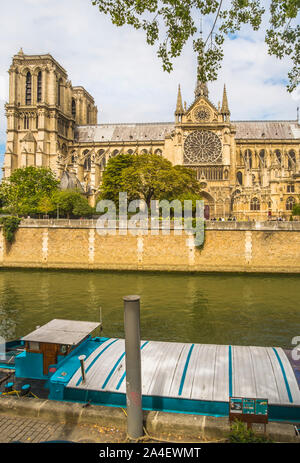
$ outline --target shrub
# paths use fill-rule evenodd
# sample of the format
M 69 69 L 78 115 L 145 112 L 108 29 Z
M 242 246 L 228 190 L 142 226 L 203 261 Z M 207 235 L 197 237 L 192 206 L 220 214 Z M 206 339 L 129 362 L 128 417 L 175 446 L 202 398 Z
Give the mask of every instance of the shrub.
M 21 221 L 21 219 L 17 217 L 13 216 L 9 216 L 5 217 L 1 217 L 0 222 L 3 226 L 3 231 L 5 238 L 10 244 L 14 241 L 15 233 L 17 230 Z
M 231 430 L 229 434 L 229 442 L 234 443 L 271 443 L 272 441 L 268 436 L 264 435 L 256 435 L 252 429 L 248 429 L 246 424 L 237 420 L 231 425 Z

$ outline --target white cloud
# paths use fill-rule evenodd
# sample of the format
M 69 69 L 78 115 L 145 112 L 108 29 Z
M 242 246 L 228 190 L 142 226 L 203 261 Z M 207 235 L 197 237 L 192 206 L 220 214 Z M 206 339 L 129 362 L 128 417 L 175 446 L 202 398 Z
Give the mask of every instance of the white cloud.
M 73 85 L 83 85 L 94 97 L 99 110 L 99 122 L 173 121 L 178 83 L 181 83 L 183 97 L 189 105 L 193 99 L 196 75 L 196 58 L 193 53 L 191 43 L 186 46 L 182 55 L 175 62 L 175 70 L 170 74 L 163 72 L 160 62 L 156 55 L 156 49 L 147 45 L 142 31 L 136 31 L 128 27 L 118 28 L 110 23 L 109 18 L 99 13 L 89 0 L 16 0 L 1 4 L 0 50 L 0 83 L 8 80 L 7 71 L 11 62 L 11 58 L 22 46 L 25 53 L 36 54 L 50 53 L 67 71 Z M 290 65 L 287 60 L 280 61 L 267 55 L 262 32 L 255 34 L 246 29 L 241 38 L 227 41 L 225 45 L 225 57 L 219 80 L 209 85 L 211 101 L 216 104 L 222 98 L 223 86 L 226 81 L 232 119 L 296 119 L 297 99 L 286 92 L 284 82 Z M 0 144 L 5 140 L 5 123 L 3 93 L 0 89 L 1 106 L 0 117 Z

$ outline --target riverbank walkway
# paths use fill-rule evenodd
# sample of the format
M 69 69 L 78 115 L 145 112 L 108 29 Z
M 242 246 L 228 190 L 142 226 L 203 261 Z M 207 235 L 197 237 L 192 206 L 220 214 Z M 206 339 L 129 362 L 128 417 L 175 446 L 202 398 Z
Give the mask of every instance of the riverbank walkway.
M 101 426 L 96 424 L 92 425 L 84 424 L 78 425 L 57 421 L 58 422 L 47 421 L 35 418 L 12 416 L 0 414 L 0 444 L 18 442 L 25 443 L 60 442 L 85 443 L 120 443 L 126 441 L 126 432 L 113 426 Z

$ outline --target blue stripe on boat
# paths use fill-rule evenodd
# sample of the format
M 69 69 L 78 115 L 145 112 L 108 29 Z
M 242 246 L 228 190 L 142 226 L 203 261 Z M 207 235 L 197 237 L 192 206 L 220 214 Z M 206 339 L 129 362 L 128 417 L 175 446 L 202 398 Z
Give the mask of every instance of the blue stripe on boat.
M 116 390 L 119 390 L 126 375 L 126 370 L 125 370 L 116 387 Z M 149 341 L 146 341 L 141 347 L 141 351 L 145 345 L 149 343 Z
M 192 344 L 189 350 L 186 361 L 183 372 L 179 389 L 178 395 L 180 396 L 182 393 L 183 388 L 185 380 L 188 367 L 193 348 L 194 348 L 194 344 Z
M 120 363 L 122 359 L 125 355 L 126 352 L 124 352 L 119 358 L 112 369 L 111 370 L 105 381 L 102 386 L 102 389 L 104 389 L 108 382 L 111 377 L 119 364 Z
M 95 358 L 88 367 L 87 366 L 86 373 L 87 373 L 93 365 L 104 352 L 113 344 L 119 340 L 120 339 L 116 339 L 113 341 L 104 348 Z M 82 377 L 81 375 L 78 381 L 77 380 L 76 386 L 78 386 L 82 381 Z
M 283 376 L 287 392 L 290 403 L 293 403 L 293 400 L 290 389 L 286 375 L 284 367 L 277 351 L 274 347 L 273 350 L 274 351 L 280 366 Z

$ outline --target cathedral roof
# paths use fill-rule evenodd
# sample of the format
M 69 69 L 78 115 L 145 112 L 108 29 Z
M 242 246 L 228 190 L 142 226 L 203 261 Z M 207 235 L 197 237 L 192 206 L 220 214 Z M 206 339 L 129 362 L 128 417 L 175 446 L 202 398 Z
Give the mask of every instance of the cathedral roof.
M 143 123 L 121 124 L 103 124 L 91 126 L 81 126 L 76 128 L 76 141 L 81 142 L 106 142 L 139 141 L 164 140 L 166 135 L 170 133 L 175 127 L 173 122 L 171 123 Z
M 295 121 L 232 121 L 232 123 L 236 129 L 236 139 L 300 139 L 300 125 Z
M 141 142 L 154 141 L 163 141 L 167 135 L 175 129 L 175 124 L 172 122 L 157 122 L 159 123 L 98 124 L 100 125 L 79 126 L 76 130 L 76 141 L 79 142 L 123 142 L 137 141 Z M 300 139 L 300 125 L 295 121 L 231 121 L 236 130 L 236 139 L 246 140 L 257 139 Z
M 60 183 L 60 189 L 63 190 L 76 190 L 82 192 L 83 192 L 83 189 L 80 182 L 76 176 L 73 172 L 64 171 L 61 178 Z

